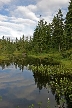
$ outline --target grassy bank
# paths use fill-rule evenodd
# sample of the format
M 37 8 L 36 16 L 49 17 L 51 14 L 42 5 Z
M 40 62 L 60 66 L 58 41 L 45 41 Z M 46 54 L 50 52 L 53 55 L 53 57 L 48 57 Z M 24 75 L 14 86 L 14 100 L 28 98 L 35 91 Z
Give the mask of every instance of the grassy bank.
M 57 52 L 50 52 L 48 53 L 42 53 L 34 54 L 30 54 L 26 55 L 29 57 L 27 58 L 38 59 L 43 60 L 43 59 L 52 64 L 52 63 L 55 64 L 53 63 L 57 64 L 55 63 L 60 64 L 61 64 L 68 68 L 72 68 L 72 59 L 69 58 L 71 57 L 68 57 L 64 58 L 61 53 Z M 1 54 L 0 57 L 0 62 L 6 60 L 4 61 L 9 60 L 10 60 L 11 57 L 16 56 L 14 57 L 22 56 L 24 59 L 24 56 L 20 53 L 15 53 L 13 54 Z
M 53 60 L 53 62 L 57 63 L 56 62 L 58 62 L 68 68 L 72 68 L 72 59 L 69 58 L 69 57 L 64 58 L 61 53 L 57 52 L 56 53 L 39 53 L 39 54 L 30 54 L 28 55 L 31 58 L 31 57 L 36 59 L 37 58 L 37 59 L 45 59 L 46 58 L 47 59 L 48 58 L 49 60 Z M 51 62 L 52 62 L 52 61 Z

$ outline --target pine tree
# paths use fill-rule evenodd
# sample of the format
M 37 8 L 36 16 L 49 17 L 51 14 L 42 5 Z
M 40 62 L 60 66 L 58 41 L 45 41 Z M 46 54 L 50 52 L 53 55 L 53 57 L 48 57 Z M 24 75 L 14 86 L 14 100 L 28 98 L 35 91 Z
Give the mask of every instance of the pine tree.
M 72 0 L 70 0 L 68 8 L 68 11 L 66 15 L 65 23 L 65 27 L 66 37 L 66 41 L 67 49 L 71 48 L 72 46 Z
M 33 41 L 34 47 L 36 51 L 42 53 L 40 52 L 46 51 L 49 47 L 51 41 L 50 38 L 51 38 L 50 33 L 50 26 L 46 24 L 48 23 L 45 21 L 44 23 L 44 20 L 40 20 L 38 23 L 38 25 L 37 25 L 33 35 Z
M 63 19 L 63 15 L 61 11 L 61 10 L 60 8 L 57 15 L 56 13 L 56 17 L 55 15 L 52 22 L 52 38 L 53 48 L 55 48 L 59 50 L 59 53 L 61 51 L 63 42 L 63 36 L 64 28 Z
M 41 20 L 39 22 L 38 20 L 38 25 L 37 25 L 35 30 L 34 31 L 33 38 L 33 42 L 34 48 L 37 52 L 41 52 L 43 49 L 43 43 L 44 37 L 43 39 L 44 35 L 43 37 L 44 33 L 44 29 L 43 31 L 44 26 L 44 22 L 45 21 Z

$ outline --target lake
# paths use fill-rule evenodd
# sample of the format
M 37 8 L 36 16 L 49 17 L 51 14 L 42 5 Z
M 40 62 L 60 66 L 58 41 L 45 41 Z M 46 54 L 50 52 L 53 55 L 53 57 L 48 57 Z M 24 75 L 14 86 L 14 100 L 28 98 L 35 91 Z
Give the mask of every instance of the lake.
M 11 63 L 6 62 L 8 63 L 4 64 L 6 63 L 1 64 L 0 69 L 0 108 L 27 108 L 32 104 L 34 104 L 35 107 L 33 108 L 39 108 L 38 102 L 42 102 L 41 108 L 47 108 L 48 104 L 47 103 L 49 98 L 49 106 L 51 107 L 48 107 L 49 108 L 59 108 L 55 93 L 53 95 L 53 92 L 51 88 L 47 84 L 47 79 L 49 79 L 45 77 L 45 78 L 40 75 L 36 75 L 31 71 L 33 70 L 28 69 L 28 67 L 26 64 L 25 66 L 23 62 L 22 61 L 23 65 L 21 64 L 22 65 L 15 63 L 17 62 Z M 71 108 L 71 103 L 69 106 L 67 105 L 66 101 L 66 99 L 62 108 Z M 38 76 L 39 78 L 39 79 L 37 78 Z

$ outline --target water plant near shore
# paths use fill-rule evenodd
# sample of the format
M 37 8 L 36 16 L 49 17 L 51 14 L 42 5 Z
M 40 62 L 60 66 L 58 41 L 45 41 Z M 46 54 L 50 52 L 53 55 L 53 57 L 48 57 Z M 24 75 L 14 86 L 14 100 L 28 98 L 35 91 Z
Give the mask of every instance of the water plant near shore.
M 40 73 L 38 72 L 46 74 L 47 75 L 52 75 L 52 76 L 56 75 L 57 77 L 57 75 L 64 76 L 72 76 L 72 68 L 68 68 L 64 67 L 61 65 L 42 65 L 42 63 L 39 67 L 39 65 L 35 66 L 36 65 L 31 65 L 30 64 L 29 69 L 32 69 L 33 72 L 37 72 Z
M 53 65 L 55 66 L 51 65 L 42 65 L 42 64 L 39 66 L 40 65 L 36 66 L 32 65 L 28 67 L 33 71 L 34 80 L 35 78 L 35 83 L 36 83 L 38 88 L 41 90 L 43 87 L 48 89 L 48 93 L 49 91 L 49 86 L 52 92 L 55 96 L 56 101 L 59 106 L 61 101 L 62 102 L 62 105 L 60 106 L 63 106 L 65 102 L 64 103 L 65 100 L 66 102 L 69 106 L 69 102 L 71 106 L 72 102 L 72 68 L 67 68 L 61 65 Z M 63 102 L 62 99 L 63 100 L 64 100 Z

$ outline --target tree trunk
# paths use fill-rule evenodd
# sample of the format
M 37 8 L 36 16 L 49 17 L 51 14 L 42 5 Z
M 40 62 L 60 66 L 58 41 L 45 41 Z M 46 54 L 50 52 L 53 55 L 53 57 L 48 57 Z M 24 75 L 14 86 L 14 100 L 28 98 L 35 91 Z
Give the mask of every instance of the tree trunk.
M 59 53 L 61 51 L 60 46 L 60 42 L 59 45 Z

